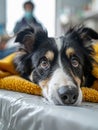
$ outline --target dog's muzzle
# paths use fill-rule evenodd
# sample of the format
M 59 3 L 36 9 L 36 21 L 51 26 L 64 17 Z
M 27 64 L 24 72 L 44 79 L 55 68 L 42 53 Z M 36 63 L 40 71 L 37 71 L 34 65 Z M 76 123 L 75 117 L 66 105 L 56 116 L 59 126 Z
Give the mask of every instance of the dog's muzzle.
M 44 94 L 43 92 L 44 97 L 45 97 L 51 102 L 54 104 L 65 105 L 80 105 L 82 101 L 82 93 L 80 87 L 81 86 L 76 86 L 76 84 L 74 84 L 74 82 L 71 77 L 60 68 L 58 68 L 54 73 L 51 78 L 49 82 L 48 81 L 48 85 L 47 89 L 49 90 L 45 90 L 45 88 L 43 89 L 44 91 L 43 90 Z
M 73 104 L 77 101 L 78 95 L 78 89 L 74 87 L 64 86 L 63 86 L 59 88 L 58 89 L 57 91 L 60 99 L 63 103 L 64 104 Z

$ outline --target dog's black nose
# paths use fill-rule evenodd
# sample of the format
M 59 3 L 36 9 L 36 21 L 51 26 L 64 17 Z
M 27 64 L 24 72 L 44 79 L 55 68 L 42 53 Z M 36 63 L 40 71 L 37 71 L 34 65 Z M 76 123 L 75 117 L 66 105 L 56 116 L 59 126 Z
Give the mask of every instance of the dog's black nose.
M 59 96 L 64 104 L 72 104 L 76 102 L 78 97 L 78 88 L 66 86 L 63 86 L 59 88 L 58 91 Z

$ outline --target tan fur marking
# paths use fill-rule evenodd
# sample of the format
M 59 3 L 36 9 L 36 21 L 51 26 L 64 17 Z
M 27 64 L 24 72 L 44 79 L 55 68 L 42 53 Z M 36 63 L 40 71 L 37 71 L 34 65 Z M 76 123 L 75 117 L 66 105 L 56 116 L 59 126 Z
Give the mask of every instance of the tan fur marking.
M 78 86 L 79 87 L 81 83 L 81 80 L 72 73 L 72 70 L 71 73 Z
M 65 52 L 68 57 L 69 59 L 71 55 L 75 54 L 75 50 L 72 48 L 68 48 Z
M 75 81 L 77 82 L 78 88 L 80 86 L 81 82 L 81 80 L 77 77 L 75 77 Z
M 47 83 L 49 82 L 49 78 L 45 79 L 47 80 L 43 80 L 39 82 L 39 85 L 44 88 L 45 87 L 47 87 Z
M 30 76 L 29 74 L 29 78 L 33 83 L 33 72 L 31 72 Z
M 85 82 L 85 77 L 83 75 L 83 81 L 82 86 L 84 86 Z
M 47 51 L 45 55 L 47 59 L 49 59 L 51 62 L 54 58 L 54 53 L 51 51 Z
M 28 52 L 26 52 L 22 50 L 23 51 L 18 51 L 16 54 L 16 56 L 21 56 L 27 53 Z

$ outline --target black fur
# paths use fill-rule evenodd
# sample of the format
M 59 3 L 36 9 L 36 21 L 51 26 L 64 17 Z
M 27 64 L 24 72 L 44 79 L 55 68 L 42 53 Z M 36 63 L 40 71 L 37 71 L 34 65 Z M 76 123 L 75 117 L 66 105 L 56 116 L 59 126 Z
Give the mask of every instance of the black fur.
M 78 57 L 81 63 L 82 70 L 80 67 L 78 71 L 77 70 L 73 70 L 74 74 L 79 77 L 79 75 L 80 75 L 81 82 L 83 80 L 82 77 L 83 79 L 82 75 L 83 76 L 85 77 L 85 81 L 81 83 L 81 87 L 83 85 L 88 87 L 92 87 L 91 86 L 96 78 L 91 74 L 93 73 L 91 73 L 93 68 L 92 64 L 95 62 L 93 58 L 94 52 L 93 48 L 92 47 L 92 42 L 94 39 L 98 39 L 98 33 L 91 29 L 83 26 L 74 26 L 76 27 L 71 27 L 67 32 L 65 35 L 65 37 L 63 39 L 63 46 L 62 48 L 68 49 L 66 48 L 70 47 L 74 48 L 76 53 L 76 57 Z M 82 73 L 80 74 L 78 73 Z
M 53 72 L 58 65 L 57 61 L 58 53 L 60 53 L 61 59 L 63 66 L 70 75 L 70 69 L 73 73 L 73 74 L 81 79 L 81 86 L 83 85 L 89 87 L 92 85 L 95 78 L 92 74 L 92 66 L 93 62 L 95 62 L 93 58 L 94 51 L 91 43 L 93 39 L 98 39 L 98 34 L 93 30 L 89 28 L 87 28 L 83 26 L 78 26 L 74 27 L 71 27 L 65 34 L 65 36 L 61 37 L 61 44 L 62 46 L 60 52 L 58 52 L 57 46 L 56 46 L 54 38 L 49 38 L 47 32 L 44 30 L 39 30 L 36 32 L 33 31 L 35 30 L 31 28 L 23 31 L 18 34 L 16 39 L 15 42 L 20 42 L 20 47 L 19 51 L 26 52 L 22 54 L 22 53 L 16 57 L 14 61 L 16 68 L 16 69 L 20 74 L 23 77 L 27 79 L 33 70 L 33 82 L 38 83 L 39 81 L 47 78 L 50 77 Z M 50 68 L 46 70 L 44 70 L 38 66 L 40 65 L 39 64 L 40 60 L 48 50 L 53 51 L 55 55 L 54 54 L 54 59 L 52 62 L 50 61 L 49 60 Z M 74 57 L 78 60 L 80 64 L 78 68 L 73 68 L 71 64 L 71 60 L 72 58 L 71 56 L 69 60 L 68 58 L 65 54 L 65 50 L 70 47 L 74 48 L 74 49 L 76 53 Z M 83 77 L 84 75 L 85 79 L 84 81 Z
M 44 74 L 43 70 L 36 68 L 38 67 L 38 63 L 40 59 L 45 53 L 46 52 L 49 50 L 51 50 L 55 52 L 55 56 L 57 54 L 56 49 L 56 45 L 52 42 L 54 42 L 54 39 L 53 38 L 49 38 L 46 30 L 38 30 L 37 32 L 33 32 L 35 31 L 31 29 L 25 29 L 25 30 L 21 32 L 18 34 L 16 39 L 15 42 L 19 42 L 20 39 L 20 45 L 21 43 L 19 50 L 19 52 L 23 52 L 23 55 L 22 53 L 17 55 L 14 60 L 14 62 L 16 69 L 20 74 L 23 77 L 27 79 L 28 79 L 28 77 L 33 70 L 34 75 L 33 78 L 33 79 L 35 83 L 38 83 L 39 80 L 44 78 L 50 75 L 51 71 L 47 70 L 45 74 Z
M 25 31 L 23 30 L 17 34 L 17 36 L 15 40 L 15 42 L 19 42 L 19 43 L 23 44 L 24 36 L 32 34 L 31 35 L 34 33 L 34 29 L 32 28 L 26 28 Z

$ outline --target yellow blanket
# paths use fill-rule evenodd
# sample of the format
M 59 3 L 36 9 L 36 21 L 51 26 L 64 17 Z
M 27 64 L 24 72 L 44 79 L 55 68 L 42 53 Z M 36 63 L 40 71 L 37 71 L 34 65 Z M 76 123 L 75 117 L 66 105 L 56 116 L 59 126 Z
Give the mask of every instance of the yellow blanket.
M 13 64 L 13 58 L 15 57 L 16 53 L 14 53 L 5 58 L 1 60 L 0 61 L 0 87 L 1 89 L 5 89 L 15 91 L 27 93 L 29 94 L 42 95 L 41 90 L 41 88 L 37 85 L 26 80 L 19 76 L 17 72 L 16 72 L 14 67 Z M 83 101 L 96 102 L 98 102 L 98 80 L 96 80 L 91 88 L 82 87 L 83 99 Z M 96 65 L 94 65 L 94 68 L 92 73 L 97 79 L 98 77 L 98 66 Z M 98 61 L 98 44 L 95 44 L 94 47 L 96 53 L 95 58 L 96 61 Z
M 1 89 L 5 89 L 15 91 L 22 92 L 26 93 L 31 94 L 41 95 L 41 90 L 39 86 L 26 80 L 19 76 L 15 70 L 14 66 L 13 65 L 13 58 L 15 57 L 16 53 L 14 53 L 5 58 L 1 60 L 0 61 L 0 87 Z

